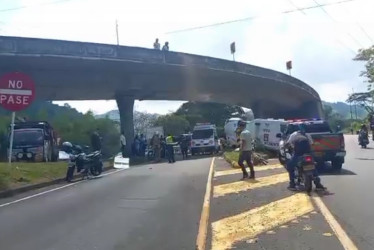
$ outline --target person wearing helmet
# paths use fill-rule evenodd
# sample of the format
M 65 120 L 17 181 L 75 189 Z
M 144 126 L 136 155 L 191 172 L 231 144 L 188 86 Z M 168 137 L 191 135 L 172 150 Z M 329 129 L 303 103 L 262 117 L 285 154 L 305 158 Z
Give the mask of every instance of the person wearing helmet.
M 367 140 L 368 142 L 368 129 L 366 125 L 364 124 L 362 124 L 359 132 L 359 135 L 358 140 L 360 145 L 363 140 Z
M 238 127 L 237 132 L 239 135 L 240 145 L 240 149 L 239 147 L 240 153 L 238 163 L 239 167 L 240 166 L 243 173 L 243 179 L 247 178 L 251 179 L 255 178 L 254 166 L 253 168 L 252 158 L 253 142 L 252 137 L 250 133 L 246 128 L 246 122 L 242 121 L 238 121 Z M 244 165 L 244 161 L 246 161 L 248 166 L 250 170 L 250 174 L 249 176 L 245 166 Z
M 295 169 L 297 165 L 299 158 L 305 154 L 311 154 L 311 145 L 313 144 L 313 140 L 310 135 L 306 133 L 306 126 L 303 122 L 298 125 L 298 130 L 291 134 L 289 138 L 285 144 L 293 147 L 293 154 L 291 158 L 287 163 L 287 168 L 289 175 L 289 181 L 290 181 L 288 189 L 292 190 L 296 190 L 295 179 Z M 317 190 L 325 190 L 325 187 L 321 183 L 320 179 L 316 170 L 315 169 L 314 176 L 314 182 Z

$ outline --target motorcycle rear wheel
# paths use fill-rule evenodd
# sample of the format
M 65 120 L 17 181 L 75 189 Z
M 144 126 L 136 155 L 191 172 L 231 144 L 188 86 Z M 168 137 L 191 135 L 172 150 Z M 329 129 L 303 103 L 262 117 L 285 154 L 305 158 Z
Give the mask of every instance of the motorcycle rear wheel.
M 102 172 L 102 166 L 92 166 L 90 169 L 91 174 L 94 176 L 99 176 Z
M 305 191 L 309 194 L 311 193 L 312 189 L 312 175 L 310 174 L 304 174 L 303 178 L 304 178 Z

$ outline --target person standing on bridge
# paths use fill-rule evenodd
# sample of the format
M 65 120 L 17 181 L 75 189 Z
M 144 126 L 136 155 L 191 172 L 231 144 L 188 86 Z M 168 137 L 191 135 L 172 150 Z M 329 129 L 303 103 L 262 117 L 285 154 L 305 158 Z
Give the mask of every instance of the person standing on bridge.
M 162 51 L 169 51 L 169 43 L 167 42 L 166 41 L 163 47 L 162 46 Z
M 243 173 L 243 179 L 249 178 L 250 179 L 255 179 L 255 175 L 254 168 L 252 161 L 252 154 L 253 146 L 252 142 L 253 142 L 251 134 L 246 128 L 246 122 L 242 121 L 238 121 L 238 129 L 241 130 L 239 140 L 240 138 L 240 149 L 239 147 L 240 153 L 238 163 L 239 167 L 240 166 Z M 244 162 L 245 160 L 250 170 L 250 174 L 248 177 L 248 173 L 245 166 L 244 167 Z
M 160 45 L 159 40 L 157 37 L 153 45 L 154 49 L 159 50 L 160 50 Z

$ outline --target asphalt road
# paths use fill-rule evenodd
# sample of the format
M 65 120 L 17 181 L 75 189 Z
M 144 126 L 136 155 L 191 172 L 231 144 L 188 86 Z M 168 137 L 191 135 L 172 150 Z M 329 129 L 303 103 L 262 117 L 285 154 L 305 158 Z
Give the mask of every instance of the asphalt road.
M 372 140 L 367 149 L 361 149 L 358 144 L 356 135 L 349 135 L 345 137 L 347 154 L 346 158 L 346 162 L 343 166 L 344 169 L 342 175 L 327 175 L 322 177 L 324 182 L 334 194 L 332 195 L 323 197 L 323 200 L 333 214 L 359 249 L 374 249 L 374 161 L 374 143 Z
M 6 200 L 0 200 L 0 249 L 12 250 L 83 249 L 161 249 L 194 249 L 196 240 L 208 173 L 211 162 L 211 158 L 180 161 L 173 164 L 164 163 L 133 168 L 108 175 L 100 178 L 79 183 L 51 192 L 8 205 L 3 204 L 34 194 L 29 193 Z
M 0 200 L 0 249 L 14 250 L 19 249 L 83 249 L 173 249 L 194 249 L 197 236 L 211 158 L 178 161 L 174 164 L 163 163 L 139 167 L 110 174 L 97 179 L 74 184 L 63 188 L 56 186 L 23 194 L 12 198 Z M 216 157 L 213 169 L 212 190 L 209 209 L 210 215 L 207 227 L 207 249 L 226 249 L 232 247 L 239 249 L 324 249 L 339 250 L 344 249 L 341 243 L 342 237 L 333 229 L 313 197 L 309 197 L 304 193 L 291 192 L 286 189 L 288 178 L 283 167 L 272 161 L 269 166 L 256 167 L 256 181 L 238 181 L 241 176 L 240 170 L 231 169 L 221 157 Z M 370 144 L 368 149 L 361 149 L 357 144 L 357 136 L 346 136 L 346 161 L 341 174 L 322 174 L 322 180 L 331 193 L 320 198 L 358 249 L 374 249 L 374 199 L 371 191 L 374 190 L 374 142 Z M 32 196 L 41 192 L 49 192 L 42 195 Z M 12 204 L 22 198 L 26 199 Z M 58 189 L 50 192 L 51 188 Z

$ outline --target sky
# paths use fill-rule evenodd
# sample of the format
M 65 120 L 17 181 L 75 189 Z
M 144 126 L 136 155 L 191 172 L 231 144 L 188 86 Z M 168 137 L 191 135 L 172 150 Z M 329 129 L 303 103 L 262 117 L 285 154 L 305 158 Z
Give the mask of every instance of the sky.
M 374 0 L 352 0 L 348 2 L 304 10 L 297 9 L 339 2 L 343 0 L 234 0 L 228 1 L 206 0 L 193 0 L 185 1 L 161 0 L 157 1 L 143 0 L 132 1 L 110 0 L 0 0 L 0 35 L 43 38 L 116 44 L 116 35 L 115 24 L 117 19 L 120 45 L 144 47 L 151 48 L 156 37 L 162 42 L 169 41 L 170 50 L 233 60 L 229 48 L 230 43 L 236 41 L 236 61 L 260 66 L 287 73 L 285 62 L 291 60 L 293 64 L 292 75 L 307 83 L 317 90 L 322 100 L 333 102 L 346 100 L 349 93 L 353 91 L 366 91 L 365 79 L 359 76 L 364 67 L 363 63 L 352 60 L 360 48 L 366 48 L 374 44 L 374 20 L 372 16 Z M 164 114 L 175 110 L 184 102 L 166 101 L 136 101 L 135 110 Z M 69 102 L 70 105 L 83 112 L 90 110 L 98 114 L 117 108 L 113 100 L 87 101 Z M 246 20 L 203 28 L 182 31 L 189 28 L 205 26 L 245 18 Z M 281 13 L 289 10 L 296 10 L 287 14 Z

